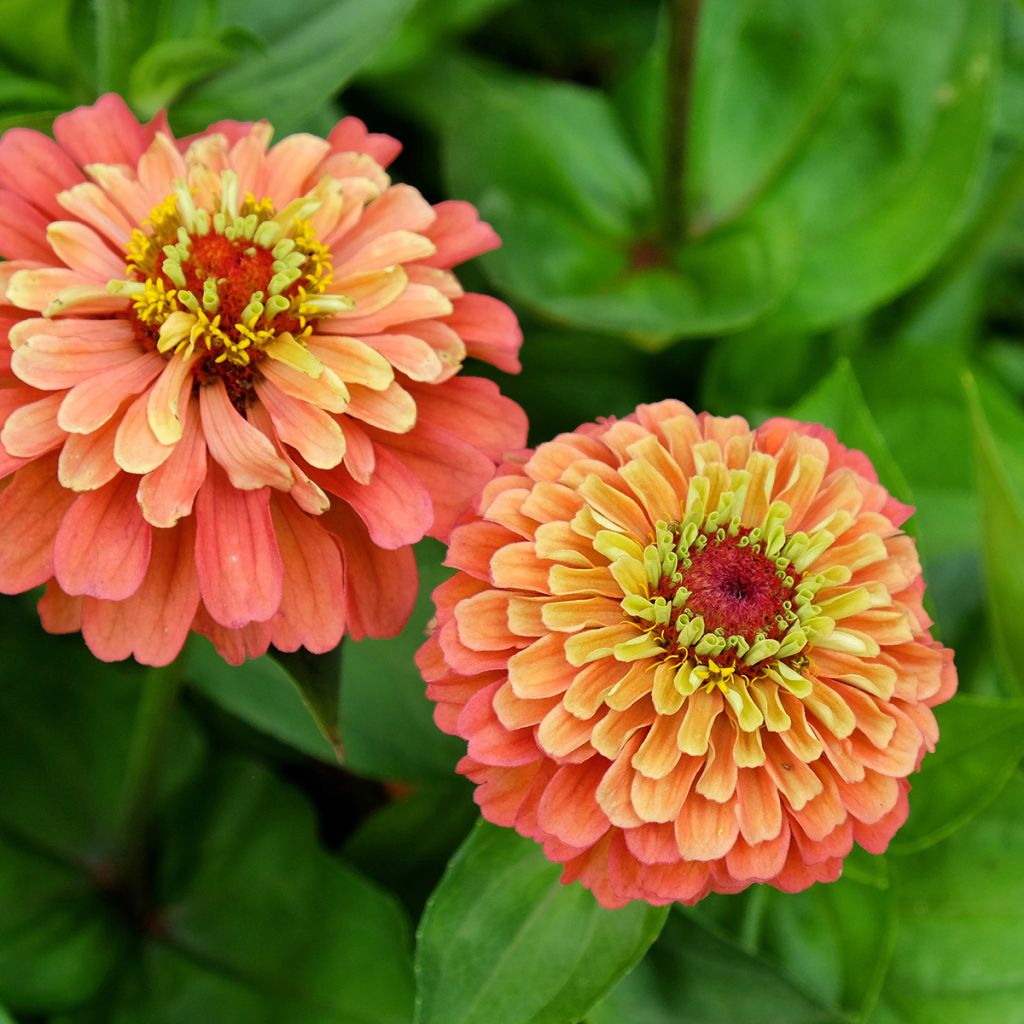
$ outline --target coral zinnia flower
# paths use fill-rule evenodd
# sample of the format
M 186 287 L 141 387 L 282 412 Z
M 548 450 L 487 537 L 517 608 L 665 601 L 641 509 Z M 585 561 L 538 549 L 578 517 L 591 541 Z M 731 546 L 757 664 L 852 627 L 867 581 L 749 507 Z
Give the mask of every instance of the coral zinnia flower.
M 519 465 L 509 463 L 483 491 L 477 515 L 453 532 L 448 562 L 460 571 L 436 590 L 437 628 L 417 656 L 441 727 L 469 741 L 460 770 L 477 784 L 476 798 L 486 818 L 541 841 L 548 858 L 565 864 L 562 881 L 582 880 L 603 904 L 694 902 L 712 890 L 731 893 L 761 881 L 791 892 L 837 876 L 853 842 L 879 853 L 907 816 L 908 777 L 938 737 L 930 707 L 949 698 L 957 685 L 951 654 L 928 635 L 921 574 L 913 541 L 898 530 L 911 510 L 888 496 L 864 454 L 846 449 L 823 427 L 775 419 L 753 432 L 743 419 L 697 415 L 677 401 L 642 407 L 624 421 L 590 425 L 542 445 Z
M 34 131 L 11 130 L 0 144 L 0 253 L 12 261 L 0 264 L 0 477 L 14 473 L 1 497 L 0 590 L 12 594 L 48 582 L 39 610 L 48 630 L 81 632 L 98 657 L 164 664 L 177 654 L 190 628 L 206 633 L 232 662 L 275 646 L 323 651 L 336 645 L 346 627 L 353 636 L 393 634 L 406 618 L 417 588 L 410 544 L 429 532 L 444 537 L 467 500 L 491 477 L 500 454 L 525 439 L 525 416 L 487 380 L 455 377 L 468 353 L 514 371 L 521 335 L 512 313 L 495 299 L 464 294 L 449 267 L 497 245 L 497 237 L 465 202 L 430 204 L 412 187 L 392 184 L 384 169 L 400 146 L 351 117 L 341 121 L 326 139 L 296 134 L 271 147 L 268 124 L 219 123 L 197 137 L 176 141 L 161 120 L 142 127 L 117 96 L 56 118 L 54 141 Z

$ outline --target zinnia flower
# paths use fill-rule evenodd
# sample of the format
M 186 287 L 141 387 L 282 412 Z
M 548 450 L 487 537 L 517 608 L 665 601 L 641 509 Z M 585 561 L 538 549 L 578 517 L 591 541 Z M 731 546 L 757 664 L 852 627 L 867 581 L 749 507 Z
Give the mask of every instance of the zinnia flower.
M 697 901 L 710 891 L 733 892 L 760 881 L 790 892 L 837 877 L 853 842 L 880 853 L 908 814 L 908 777 L 938 737 L 931 706 L 950 698 L 957 684 L 951 654 L 929 636 L 916 545 L 898 529 L 912 510 L 887 495 L 864 454 L 846 449 L 823 427 L 776 418 L 753 432 L 743 419 L 697 415 L 677 401 L 641 407 L 624 421 L 589 425 L 542 445 L 518 464 L 508 463 L 482 493 L 477 513 L 453 531 L 447 563 L 460 570 L 436 590 L 437 628 L 417 656 L 440 727 L 469 741 L 459 770 L 477 784 L 476 798 L 486 818 L 540 841 L 548 858 L 564 863 L 563 882 L 579 879 L 608 907 L 639 898 L 656 904 Z
M 268 648 L 327 650 L 343 635 L 392 635 L 408 616 L 417 586 L 410 545 L 427 533 L 445 536 L 465 502 L 492 476 L 500 453 L 524 442 L 525 416 L 487 380 L 456 377 L 467 354 L 515 371 L 521 335 L 512 312 L 494 299 L 464 293 L 449 268 L 499 243 L 466 202 L 429 204 L 412 186 L 393 184 L 383 169 L 398 152 L 398 143 L 347 117 L 325 139 L 295 134 L 270 147 L 270 125 L 223 122 L 190 139 L 175 140 L 162 118 L 142 127 L 117 96 L 56 118 L 53 139 L 29 130 L 10 130 L 0 144 L 0 264 L 0 478 L 13 474 L 1 496 L 0 591 L 15 593 L 47 583 L 39 608 L 46 629 L 81 632 L 98 657 L 164 664 L 177 654 L 190 628 L 209 635 L 225 657 L 234 662 Z

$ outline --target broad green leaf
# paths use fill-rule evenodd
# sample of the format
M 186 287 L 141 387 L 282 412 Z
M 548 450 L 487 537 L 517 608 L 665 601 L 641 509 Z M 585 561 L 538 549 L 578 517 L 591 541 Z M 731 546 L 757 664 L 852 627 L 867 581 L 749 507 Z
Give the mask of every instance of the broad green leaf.
M 799 420 L 820 423 L 833 430 L 841 442 L 849 447 L 859 449 L 869 456 L 881 480 L 896 497 L 905 502 L 912 503 L 909 486 L 870 410 L 849 360 L 842 358 L 825 378 L 789 412 L 792 417 Z
M 71 15 L 76 0 L 54 0 L 43 5 L 33 0 L 3 0 L 3 30 L 0 34 L 0 63 L 15 71 L 24 71 L 49 82 L 65 84 L 72 82 L 77 70 L 76 45 L 71 29 Z
M 187 86 L 231 65 L 242 58 L 242 54 L 215 38 L 197 37 L 187 38 L 163 39 L 155 43 L 142 54 L 131 69 L 128 92 L 132 105 L 141 116 L 148 118 L 171 103 Z
M 673 382 L 655 357 L 623 345 L 619 339 L 599 333 L 545 328 L 527 321 L 522 326 L 529 341 L 522 349 L 523 374 L 500 381 L 502 392 L 521 404 L 528 415 L 530 426 L 530 443 L 538 444 L 602 416 L 624 416 L 632 413 L 640 402 L 660 400 L 673 392 Z M 664 355 L 666 359 L 678 350 L 673 349 Z M 565 387 L 568 379 L 574 381 L 571 388 Z
M 114 865 L 114 847 L 125 789 L 124 770 L 145 676 L 138 668 L 102 665 L 87 652 L 79 637 L 47 637 L 24 602 L 4 597 L 0 617 L 0 648 L 4 653 L 0 682 L 0 777 L 4 782 L 0 807 L 0 983 L 0 999 L 16 1010 L 63 1009 L 95 994 L 132 939 L 105 893 Z M 201 744 L 188 722 L 176 721 L 168 736 L 158 799 L 166 799 L 195 769 Z
M 928 345 L 899 342 L 879 345 L 861 351 L 853 361 L 858 379 L 874 417 L 910 487 L 917 511 L 912 521 L 924 567 L 928 591 L 944 641 L 956 648 L 972 641 L 978 635 L 978 620 L 985 598 L 978 553 L 980 538 L 978 505 L 973 486 L 974 469 L 970 427 L 962 385 L 963 357 L 958 351 L 933 343 Z M 961 681 L 969 688 L 971 680 Z
M 1024 925 L 1019 908 L 1024 905 L 1024 877 L 1020 869 L 1020 852 L 1024 845 L 1024 782 L 1018 773 L 993 805 L 949 839 L 911 857 L 893 859 L 899 914 L 894 950 L 877 1020 L 891 1024 L 970 1024 L 1019 1021 L 1024 1000 Z
M 994 387 L 965 373 L 964 381 L 970 408 L 982 526 L 982 550 L 990 595 L 989 612 L 994 633 L 1009 677 L 1019 691 L 1024 687 L 1024 669 L 1021 665 L 1020 653 L 1024 648 L 1024 629 L 1019 611 L 1024 601 L 1024 580 L 1019 569 L 1024 562 L 1024 460 L 1019 446 L 1024 440 L 1024 416 Z
M 271 736 L 310 755 L 331 763 L 338 762 L 337 729 L 335 724 L 333 745 L 310 711 L 297 681 L 280 660 L 267 656 L 247 661 L 236 667 L 224 662 L 209 643 L 198 638 L 186 648 L 185 675 L 190 684 L 226 710 Z M 323 727 L 330 728 L 326 719 Z
M 788 0 L 752 5 L 736 1 L 707 7 L 695 96 L 692 189 L 708 225 L 727 223 L 765 201 L 787 205 L 802 234 L 804 256 L 795 287 L 770 323 L 789 328 L 823 327 L 879 303 L 923 275 L 955 233 L 984 166 L 998 61 L 998 4 L 992 0 L 952 0 L 937 7 L 931 0 L 838 0 L 825 4 L 804 0 L 795 6 Z M 914 39 L 914 60 L 906 60 L 907 39 Z
M 0 823 L 0 904 L 5 909 L 0 917 L 0 997 L 13 1009 L 26 1012 L 64 1010 L 92 997 L 130 948 L 132 936 L 111 905 L 102 898 L 100 864 L 90 865 L 59 858 L 21 841 Z M 5 801 L 14 794 L 5 786 Z
M 793 238 L 787 221 L 769 206 L 704 243 L 667 250 L 659 243 L 651 183 L 605 96 L 593 89 L 513 75 L 482 65 L 449 58 L 425 77 L 418 95 L 407 97 L 428 118 L 437 116 L 445 143 L 444 156 L 452 192 L 473 200 L 504 240 L 501 248 L 483 259 L 495 281 L 520 301 L 558 321 L 590 329 L 625 334 L 647 347 L 657 348 L 678 337 L 721 333 L 748 325 L 780 299 L 790 273 Z
M 343 682 L 341 678 L 341 644 L 333 650 L 319 654 L 312 653 L 303 648 L 291 653 L 274 652 L 273 657 L 284 667 L 318 729 L 338 754 L 342 756 L 339 726 L 340 693 Z
M 68 107 L 72 105 L 70 98 L 65 90 L 49 82 L 19 74 L 0 65 L 0 111 L 23 110 L 27 111 Z
M 560 867 L 546 860 L 539 846 L 511 831 L 480 822 L 453 860 L 427 906 L 417 937 L 417 1024 L 474 1024 L 485 1019 L 489 1024 L 562 1024 L 584 1018 L 589 1008 L 640 960 L 664 923 L 667 910 L 636 902 L 616 911 L 604 910 L 581 885 L 561 886 Z
M 8 1013 L 0 1006 L 0 1024 L 15 1024 L 15 1023 Z
M 413 996 L 408 924 L 393 901 L 319 847 L 312 815 L 302 798 L 254 761 L 226 759 L 213 764 L 159 821 L 160 856 L 154 898 L 159 901 L 144 941 L 111 978 L 96 1003 L 59 1019 L 60 1024 L 180 1024 L 204 1019 L 215 1006 L 218 1020 L 224 1023 L 300 1019 L 306 1024 L 409 1024 Z
M 253 761 L 201 758 L 194 727 L 182 712 L 174 710 L 150 812 L 142 871 L 124 872 L 116 840 L 141 689 L 152 680 L 138 668 L 104 665 L 87 654 L 79 638 L 43 636 L 23 603 L 5 598 L 0 637 L 5 656 L 0 691 L 0 776 L 5 780 L 0 822 L 0 996 L 13 1009 L 45 1013 L 64 1024 L 176 1024 L 205 1019 L 213 1005 L 224 1024 L 298 1016 L 310 1024 L 408 1024 L 412 1013 L 412 962 L 408 921 L 394 901 L 321 848 L 311 808 L 301 795 Z
M 843 1017 L 803 991 L 774 964 L 745 950 L 723 934 L 705 926 L 696 918 L 678 910 L 670 915 L 663 931 L 642 962 L 587 1016 L 587 1024 L 738 1024 L 742 1022 L 778 1022 L 788 1024 L 841 1024 Z
M 29 608 L 5 597 L 0 622 L 0 648 L 4 653 L 0 694 L 0 771 L 4 795 L 0 803 L 0 828 L 29 846 L 61 861 L 91 865 L 99 871 L 108 860 L 120 816 L 124 785 L 124 771 L 145 675 L 136 665 L 104 665 L 90 655 L 79 637 L 51 637 L 43 633 Z M 166 741 L 167 759 L 162 788 L 163 795 L 180 786 L 196 766 L 202 745 L 189 721 L 177 719 Z
M 447 785 L 431 785 L 398 797 L 365 820 L 342 848 L 342 855 L 366 876 L 390 891 L 398 894 L 415 917 L 419 916 L 428 897 L 443 873 L 449 860 L 480 816 L 472 797 L 472 787 L 466 780 L 454 775 Z
M 435 541 L 423 541 L 416 550 L 421 582 L 417 602 L 408 624 L 396 639 L 365 639 L 359 643 L 345 642 L 342 655 L 341 734 L 347 769 L 370 777 L 416 782 L 429 780 L 446 781 L 450 778 L 457 760 L 465 751 L 464 742 L 441 732 L 433 722 L 432 704 L 426 699 L 424 682 L 412 659 L 426 637 L 427 623 L 434 613 L 430 593 L 451 572 L 440 565 L 444 549 Z
M 380 77 L 404 73 L 421 62 L 433 60 L 438 50 L 456 36 L 461 36 L 475 29 L 488 18 L 512 5 L 516 0 L 417 0 L 410 14 L 402 22 L 399 30 L 384 49 L 379 50 L 363 72 L 362 77 Z
M 940 728 L 940 738 L 935 752 L 926 756 L 918 773 L 912 777 L 911 812 L 908 821 L 894 839 L 890 849 L 896 853 L 911 853 L 932 845 L 964 826 L 997 797 L 1015 770 L 1024 752 L 1024 703 L 964 694 L 937 708 L 935 712 Z
M 222 14 L 225 24 L 250 30 L 269 43 L 265 52 L 248 54 L 237 64 L 191 87 L 173 110 L 173 122 L 184 130 L 198 130 L 224 116 L 255 120 L 271 114 L 281 130 L 336 93 L 388 38 L 411 5 L 412 0 L 374 0 L 373 4 L 354 0 L 310 0 L 284 5 L 268 0 L 241 2 L 225 3 Z
M 830 1007 L 859 1019 L 868 1017 L 878 997 L 891 957 L 896 923 L 894 903 L 884 860 L 857 849 L 847 858 L 842 878 L 834 884 L 816 885 L 801 893 L 789 895 L 768 889 L 759 948 L 762 954 L 782 967 L 785 976 L 801 989 Z

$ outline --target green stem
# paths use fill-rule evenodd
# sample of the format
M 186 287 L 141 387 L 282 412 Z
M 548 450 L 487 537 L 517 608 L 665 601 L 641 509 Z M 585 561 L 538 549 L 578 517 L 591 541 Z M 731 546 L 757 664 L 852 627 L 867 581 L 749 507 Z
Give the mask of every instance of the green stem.
M 131 0 L 94 0 L 96 31 L 96 80 L 99 93 L 114 92 L 123 93 L 126 81 L 127 56 L 130 51 L 130 42 L 138 12 L 134 11 Z
M 130 885 L 137 879 L 145 850 L 146 834 L 154 799 L 159 782 L 159 772 L 172 713 L 182 682 L 181 657 L 166 667 L 149 669 L 142 681 L 141 694 L 125 771 L 116 844 L 119 872 Z
M 669 42 L 666 87 L 663 216 L 663 240 L 669 248 L 683 241 L 688 226 L 687 199 L 687 160 L 689 148 L 694 65 L 701 0 L 668 0 L 669 16 Z
M 760 951 L 761 936 L 770 892 L 767 886 L 759 885 L 751 889 L 741 924 L 739 937 L 739 946 L 750 955 L 755 955 Z

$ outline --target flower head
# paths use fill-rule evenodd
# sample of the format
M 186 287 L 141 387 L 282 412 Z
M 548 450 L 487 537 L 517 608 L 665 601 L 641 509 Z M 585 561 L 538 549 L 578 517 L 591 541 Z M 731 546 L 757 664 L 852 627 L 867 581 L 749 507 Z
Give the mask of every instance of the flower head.
M 400 146 L 347 117 L 325 139 L 296 134 L 272 146 L 270 125 L 223 122 L 190 139 L 176 140 L 161 120 L 141 126 L 117 96 L 56 118 L 55 141 L 30 130 L 11 130 L 0 146 L 0 311 L 0 477 L 11 477 L 1 496 L 0 589 L 10 594 L 47 583 L 39 609 L 47 629 L 81 631 L 97 656 L 162 663 L 174 658 L 190 628 L 208 634 L 230 661 L 276 646 L 324 651 L 344 633 L 388 635 L 402 626 L 416 591 L 416 576 L 409 545 L 428 533 L 444 537 L 467 500 L 493 475 L 495 460 L 525 437 L 525 417 L 487 381 L 457 376 L 467 354 L 515 371 L 521 335 L 512 312 L 494 299 L 464 293 L 450 267 L 499 244 L 493 232 L 465 202 L 430 204 L 412 187 L 393 184 L 384 169 Z
M 638 898 L 654 903 L 695 902 L 710 891 L 734 892 L 758 881 L 792 892 L 837 876 L 853 842 L 880 852 L 907 815 L 908 777 L 938 737 L 930 707 L 950 697 L 957 683 L 950 653 L 930 637 L 915 543 L 898 529 L 911 510 L 887 495 L 864 454 L 846 449 L 822 427 L 776 418 L 753 432 L 742 419 L 696 415 L 679 401 L 639 407 L 624 421 L 589 425 L 540 446 L 519 463 L 507 463 L 483 492 L 477 512 L 452 534 L 448 563 L 459 571 L 436 590 L 437 627 L 418 655 L 439 726 L 469 741 L 460 770 L 478 785 L 476 797 L 486 818 L 540 841 L 548 857 L 565 865 L 563 881 L 579 879 L 610 907 Z

